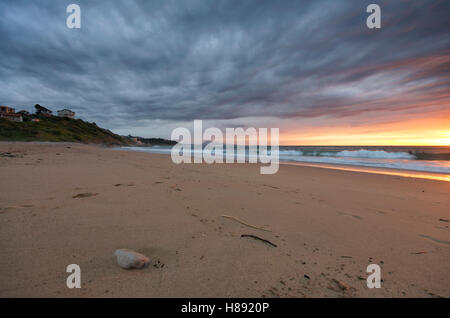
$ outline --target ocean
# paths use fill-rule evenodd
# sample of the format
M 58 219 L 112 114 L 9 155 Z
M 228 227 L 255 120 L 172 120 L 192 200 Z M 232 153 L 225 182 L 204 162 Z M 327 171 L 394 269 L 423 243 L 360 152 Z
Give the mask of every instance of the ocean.
M 450 147 L 442 146 L 356 146 L 282 146 L 280 149 L 280 161 L 288 161 L 333 164 L 381 168 L 396 169 L 437 173 L 450 174 Z
M 280 162 L 293 163 L 297 163 L 354 167 L 367 167 L 381 169 L 390 169 L 423 172 L 437 174 L 450 175 L 450 146 L 279 146 L 279 156 Z M 155 146 L 151 147 L 123 147 L 122 149 L 147 152 L 164 153 L 170 154 L 172 147 L 160 146 Z

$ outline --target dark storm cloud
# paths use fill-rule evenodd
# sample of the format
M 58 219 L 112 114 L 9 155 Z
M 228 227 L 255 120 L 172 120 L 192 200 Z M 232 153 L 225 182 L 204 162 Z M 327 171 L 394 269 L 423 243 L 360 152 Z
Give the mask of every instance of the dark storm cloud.
M 82 11 L 82 27 L 78 30 L 66 28 L 66 7 L 71 1 L 14 1 L 0 2 L 0 104 L 29 108 L 36 103 L 56 108 L 70 107 L 85 118 L 109 125 L 132 125 L 136 119 L 190 120 L 197 119 L 230 119 L 242 117 L 279 117 L 353 116 L 369 111 L 392 111 L 424 106 L 416 101 L 424 97 L 430 106 L 448 104 L 450 52 L 449 1 L 375 1 L 382 7 L 382 29 L 370 31 L 365 25 L 367 5 L 373 1 L 233 1 L 184 1 L 77 1 Z

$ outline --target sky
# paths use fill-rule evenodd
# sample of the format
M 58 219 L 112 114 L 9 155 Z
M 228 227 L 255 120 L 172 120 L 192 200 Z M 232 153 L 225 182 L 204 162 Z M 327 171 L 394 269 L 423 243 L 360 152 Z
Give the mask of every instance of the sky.
M 309 1 L 221 0 L 64 1 L 2 0 L 0 4 L 0 104 L 31 111 L 36 103 L 54 110 L 68 108 L 76 112 L 76 116 L 123 135 L 169 138 L 174 127 L 192 127 L 194 119 L 204 120 L 204 127 L 275 127 L 280 129 L 280 143 L 287 145 L 450 145 L 450 1 L 313 0 Z M 366 8 L 372 2 L 381 6 L 381 29 L 368 29 Z M 66 8 L 72 2 L 81 7 L 81 29 L 68 29 Z

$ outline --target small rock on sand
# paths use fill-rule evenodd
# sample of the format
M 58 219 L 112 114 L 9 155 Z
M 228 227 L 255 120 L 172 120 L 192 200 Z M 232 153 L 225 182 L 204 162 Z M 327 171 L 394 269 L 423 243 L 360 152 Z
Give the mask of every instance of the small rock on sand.
M 150 262 L 148 258 L 146 256 L 131 250 L 127 249 L 117 249 L 114 254 L 117 258 L 117 262 L 119 266 L 125 269 L 133 269 L 131 268 L 140 269 L 146 267 L 149 263 Z

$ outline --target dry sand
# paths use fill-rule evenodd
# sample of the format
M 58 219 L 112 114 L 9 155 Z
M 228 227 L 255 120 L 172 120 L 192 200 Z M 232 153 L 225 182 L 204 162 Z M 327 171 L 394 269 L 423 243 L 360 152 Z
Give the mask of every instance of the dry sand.
M 120 151 L 94 146 L 69 144 L 0 143 L 0 297 L 254 297 L 450 297 L 450 182 L 307 167 L 282 165 L 277 175 L 260 175 L 258 165 L 239 164 L 225 165 L 188 164 L 176 165 L 165 155 Z M 151 259 L 151 266 L 141 270 L 125 270 L 118 267 L 113 252 L 119 248 L 130 248 L 146 255 Z M 380 264 L 382 271 L 382 289 L 368 289 L 366 285 L 366 266 L 372 263 Z M 81 266 L 81 289 L 66 288 L 66 266 L 73 263 Z M 272 232 L 250 228 L 222 215 L 229 215 Z M 269 240 L 275 247 L 241 234 L 250 234 Z

